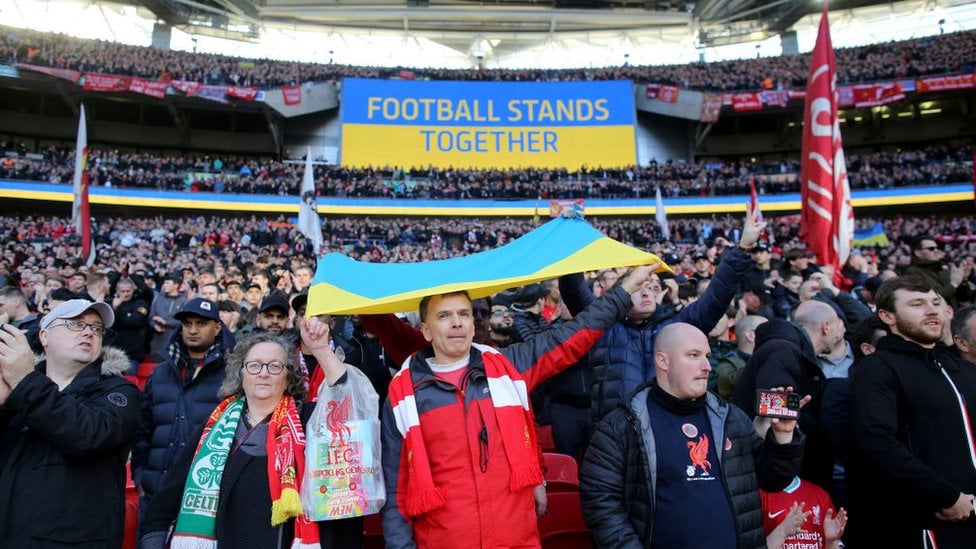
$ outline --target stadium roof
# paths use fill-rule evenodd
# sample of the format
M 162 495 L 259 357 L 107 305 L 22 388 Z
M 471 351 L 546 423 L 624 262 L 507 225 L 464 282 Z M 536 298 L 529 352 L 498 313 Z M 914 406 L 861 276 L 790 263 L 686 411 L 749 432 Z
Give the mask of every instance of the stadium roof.
M 0 9 L 7 24 L 140 45 L 148 45 L 239 56 L 353 65 L 462 68 L 555 68 L 677 64 L 808 51 L 814 40 L 821 3 L 817 0 L 193 0 L 14 0 Z M 967 0 L 831 0 L 830 8 L 836 48 L 976 28 L 976 4 Z M 157 43 L 153 26 L 158 21 L 173 27 L 172 42 Z M 779 39 L 783 32 L 797 36 L 789 47 Z

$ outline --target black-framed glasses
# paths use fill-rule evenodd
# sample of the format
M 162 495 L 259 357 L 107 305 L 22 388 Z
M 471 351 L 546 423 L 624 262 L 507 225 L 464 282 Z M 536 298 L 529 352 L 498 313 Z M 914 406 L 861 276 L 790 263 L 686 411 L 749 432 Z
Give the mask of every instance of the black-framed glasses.
M 86 328 L 90 329 L 93 334 L 98 337 L 104 337 L 112 333 L 110 330 L 99 324 L 91 324 L 75 319 L 69 319 L 57 324 L 53 324 L 49 327 L 64 326 L 75 332 L 83 332 Z
M 248 361 L 243 364 L 244 369 L 250 374 L 258 376 L 265 367 L 270 375 L 277 375 L 284 371 L 286 364 L 279 361 L 273 361 L 268 363 L 264 363 L 257 361 Z
M 937 251 L 939 248 L 936 246 L 929 246 L 927 247 L 922 247 L 919 249 L 926 251 Z

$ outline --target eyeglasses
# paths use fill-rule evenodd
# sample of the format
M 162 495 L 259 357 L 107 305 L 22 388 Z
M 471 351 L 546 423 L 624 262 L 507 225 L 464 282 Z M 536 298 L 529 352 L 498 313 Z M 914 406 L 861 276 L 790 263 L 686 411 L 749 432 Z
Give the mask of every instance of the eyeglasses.
M 478 318 L 488 318 L 491 313 L 488 309 L 485 309 L 475 308 L 471 311 L 473 311 L 473 315 Z
M 935 246 L 930 246 L 928 247 L 922 247 L 919 249 L 926 251 L 937 251 L 939 247 Z
M 89 328 L 93 334 L 98 337 L 103 337 L 112 332 L 103 326 L 98 324 L 90 324 L 79 320 L 69 319 L 58 324 L 54 324 L 49 327 L 64 326 L 74 332 L 82 332 L 87 328 Z
M 259 375 L 265 367 L 270 375 L 278 375 L 285 369 L 286 365 L 281 362 L 275 361 L 268 363 L 264 363 L 257 361 L 248 361 L 243 364 L 244 369 L 250 374 L 255 375 Z
M 497 311 L 493 311 L 491 314 L 492 317 L 512 317 L 514 316 L 512 312 L 510 311 L 505 311 L 499 310 Z

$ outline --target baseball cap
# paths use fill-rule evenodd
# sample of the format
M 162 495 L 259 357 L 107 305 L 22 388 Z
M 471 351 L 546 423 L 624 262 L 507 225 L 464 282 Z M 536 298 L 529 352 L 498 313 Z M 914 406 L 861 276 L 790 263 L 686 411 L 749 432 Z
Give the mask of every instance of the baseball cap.
M 244 291 L 246 292 L 253 288 L 261 289 L 260 285 L 254 282 L 248 282 L 244 287 Z
M 669 252 L 662 255 L 661 258 L 666 264 L 671 265 L 679 264 L 683 261 L 677 253 Z
M 693 260 L 697 262 L 698 260 L 703 259 L 708 260 L 710 263 L 711 261 L 708 255 L 703 253 L 696 253 L 693 258 Z
M 175 320 L 182 320 L 189 316 L 197 316 L 219 322 L 220 319 L 217 305 L 213 301 L 201 297 L 197 297 L 187 302 L 179 312 L 174 315 Z
M 281 310 L 287 314 L 289 307 L 287 300 L 277 293 L 273 293 L 262 300 L 259 310 L 260 314 L 276 308 Z
M 549 292 L 540 284 L 535 283 L 524 286 L 518 296 L 517 303 L 520 305 L 529 306 L 533 305 L 539 299 L 546 296 Z
M 53 322 L 59 319 L 72 319 L 78 317 L 88 310 L 92 310 L 98 314 L 101 318 L 105 328 L 109 328 L 113 325 L 115 317 L 113 310 L 109 305 L 103 302 L 94 302 L 83 299 L 71 299 L 60 304 L 44 316 L 42 321 L 40 327 L 45 330 L 49 328 Z
M 758 241 L 752 249 L 751 252 L 764 251 L 769 251 L 771 250 L 770 246 L 767 242 L 763 241 Z
M 307 307 L 308 293 L 305 289 L 292 299 L 291 304 L 291 308 L 297 313 L 299 310 Z

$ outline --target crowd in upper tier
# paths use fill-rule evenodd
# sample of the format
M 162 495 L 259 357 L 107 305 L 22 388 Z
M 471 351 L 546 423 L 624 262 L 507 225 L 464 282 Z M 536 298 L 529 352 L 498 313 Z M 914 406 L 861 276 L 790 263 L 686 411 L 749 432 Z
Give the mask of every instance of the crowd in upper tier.
M 250 59 L 125 45 L 0 26 L 0 63 L 23 63 L 88 72 L 132 76 L 155 80 L 184 80 L 216 85 L 239 85 L 266 89 L 304 82 L 334 81 L 346 77 L 379 78 L 401 77 L 406 70 L 411 78 L 443 80 L 528 81 L 629 80 L 676 85 L 683 88 L 726 91 L 805 87 L 809 66 L 809 55 L 790 55 L 752 59 L 664 66 L 627 66 L 579 69 L 415 69 L 386 68 Z M 908 40 L 835 50 L 839 83 L 856 83 L 918 76 L 975 71 L 976 65 L 976 32 L 959 32 Z
M 658 186 L 666 197 L 740 195 L 749 193 L 750 180 L 754 175 L 758 192 L 772 194 L 799 192 L 800 161 L 784 155 L 782 160 L 704 159 L 692 163 L 654 160 L 647 165 L 612 169 L 596 167 L 573 172 L 554 169 L 491 170 L 430 169 L 406 171 L 394 168 L 360 169 L 321 165 L 315 166 L 316 187 L 320 196 L 412 199 L 648 198 Z M 93 148 L 89 150 L 90 179 L 95 186 L 248 194 L 299 195 L 304 168 L 303 163 L 285 163 L 266 158 L 195 154 L 168 156 L 146 153 L 131 153 Z M 973 170 L 970 144 L 949 145 L 945 143 L 914 149 L 847 154 L 848 178 L 852 189 L 877 189 L 921 185 L 941 185 L 971 181 Z M 0 142 L 0 157 L 7 151 L 18 152 L 18 157 L 7 157 L 0 164 L 0 179 L 62 183 L 71 182 L 74 170 L 74 147 L 50 147 L 43 151 L 43 160 L 27 158 L 27 146 Z

